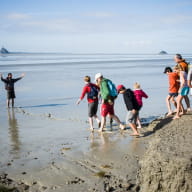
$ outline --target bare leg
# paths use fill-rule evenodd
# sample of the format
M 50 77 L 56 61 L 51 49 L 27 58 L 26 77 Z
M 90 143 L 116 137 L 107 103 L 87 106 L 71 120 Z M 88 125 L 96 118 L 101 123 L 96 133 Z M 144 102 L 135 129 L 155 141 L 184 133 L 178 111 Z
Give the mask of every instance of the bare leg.
M 135 124 L 131 123 L 129 123 L 129 125 L 133 131 L 133 134 L 131 134 L 132 136 L 137 135 L 139 135 L 139 133 Z
M 101 127 L 99 131 L 102 132 L 104 128 L 106 121 L 106 117 L 103 117 L 102 115 L 101 120 Z
M 9 108 L 10 104 L 10 100 L 8 98 L 7 100 L 7 108 Z
M 125 130 L 125 126 L 124 126 L 116 115 L 110 115 L 110 118 L 114 119 L 119 125 L 120 127 L 119 128 L 123 130 L 124 128 Z
M 171 115 L 172 113 L 170 102 L 171 97 L 172 98 L 169 94 L 166 98 L 166 102 L 168 110 L 168 112 L 167 116 Z
M 94 130 L 93 125 L 93 118 L 91 117 L 89 117 L 89 122 L 91 131 L 93 131 Z
M 139 116 L 137 118 L 137 126 L 138 124 L 137 128 L 142 128 L 141 122 Z
M 14 107 L 14 98 L 12 98 L 12 107 Z
M 185 96 L 184 97 L 187 108 L 187 111 L 190 111 L 190 103 L 188 95 L 187 95 Z
M 173 119 L 177 119 L 180 118 L 180 114 L 179 116 L 180 110 L 182 110 L 182 106 L 183 108 L 181 101 L 182 103 L 183 96 L 179 95 L 177 98 L 177 110 L 176 114 Z
M 172 102 L 176 109 L 177 109 L 177 103 L 174 98 L 175 97 L 171 97 L 170 101 Z
M 94 117 L 96 120 L 98 124 L 99 129 L 101 126 L 101 122 L 97 115 L 94 115 Z

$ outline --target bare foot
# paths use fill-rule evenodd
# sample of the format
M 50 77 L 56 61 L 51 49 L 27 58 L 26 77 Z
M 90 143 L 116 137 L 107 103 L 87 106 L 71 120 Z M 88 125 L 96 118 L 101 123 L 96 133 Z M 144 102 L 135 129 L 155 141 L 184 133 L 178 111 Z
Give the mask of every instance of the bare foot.
M 166 117 L 168 117 L 172 115 L 173 113 L 174 112 L 170 112 L 168 113 L 167 113 Z
M 125 129 L 125 125 L 121 124 L 120 123 L 119 127 L 122 131 L 123 130 Z
M 99 132 L 103 132 L 103 128 L 101 128 L 97 131 Z
M 132 133 L 134 134 L 130 134 L 130 136 L 140 136 L 140 134 L 138 133 Z
M 177 115 L 173 117 L 173 120 L 178 119 L 181 117 Z

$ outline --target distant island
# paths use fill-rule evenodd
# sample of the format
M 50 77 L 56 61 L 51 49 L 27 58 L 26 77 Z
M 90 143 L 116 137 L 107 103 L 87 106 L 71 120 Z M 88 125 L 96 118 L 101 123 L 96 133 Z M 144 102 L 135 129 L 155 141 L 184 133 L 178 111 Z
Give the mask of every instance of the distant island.
M 2 47 L 0 51 L 1 54 L 9 54 L 9 51 L 3 47 Z
M 169 54 L 167 52 L 162 50 L 162 51 L 159 52 L 159 55 L 164 55 Z

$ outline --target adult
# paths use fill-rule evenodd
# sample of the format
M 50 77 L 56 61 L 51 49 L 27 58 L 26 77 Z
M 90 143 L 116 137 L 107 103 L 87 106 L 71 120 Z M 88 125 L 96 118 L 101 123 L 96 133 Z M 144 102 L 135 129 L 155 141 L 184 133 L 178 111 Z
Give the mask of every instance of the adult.
M 102 132 L 106 123 L 106 117 L 108 114 L 110 118 L 115 120 L 119 125 L 119 128 L 123 130 L 124 130 L 125 126 L 122 124 L 117 115 L 115 115 L 114 108 L 114 98 L 111 96 L 109 88 L 108 83 L 109 80 L 103 77 L 104 76 L 100 73 L 97 73 L 95 76 L 95 82 L 96 80 L 100 88 L 101 98 L 102 98 L 101 113 L 101 125 L 100 132 Z
M 123 94 L 123 98 L 127 109 L 128 111 L 126 119 L 126 123 L 129 124 L 129 125 L 133 131 L 133 135 L 132 133 L 131 136 L 138 136 L 140 135 L 137 129 L 136 123 L 139 113 L 139 106 L 136 99 L 134 95 L 134 93 L 131 89 L 127 89 L 122 85 L 118 85 L 117 87 L 118 93 Z
M 85 76 L 84 79 L 85 86 L 83 88 L 82 93 L 80 97 L 77 102 L 78 105 L 83 99 L 87 93 L 88 109 L 88 114 L 90 127 L 91 131 L 94 131 L 93 122 L 94 117 L 98 124 L 98 126 L 99 128 L 101 123 L 97 115 L 98 105 L 98 97 L 99 87 L 91 82 L 91 80 L 90 76 Z
M 184 97 L 188 95 L 189 91 L 189 88 L 187 84 L 187 74 L 182 67 L 182 65 L 181 67 L 180 65 L 175 67 L 176 73 L 178 70 L 180 79 L 180 85 L 179 94 L 177 98 L 177 109 L 176 114 L 173 119 L 177 119 L 181 117 L 180 116 L 184 114 L 185 112 L 184 108 L 182 104 L 182 101 Z M 189 111 L 190 109 L 190 105 L 188 109 Z
M 180 66 L 185 73 L 186 71 L 186 75 L 188 72 L 188 64 L 185 60 L 185 58 L 184 60 L 181 54 L 176 54 L 174 58 L 174 59 L 177 64 L 177 66 Z M 188 95 L 185 95 L 184 98 L 187 108 L 187 111 L 190 111 L 190 103 Z
M 14 86 L 15 82 L 16 82 L 24 77 L 25 75 L 24 73 L 20 75 L 22 76 L 18 78 L 13 78 L 12 75 L 12 73 L 8 73 L 8 75 L 6 79 L 4 79 L 2 74 L 0 74 L 1 79 L 5 84 L 5 88 L 7 91 L 7 105 L 8 109 L 10 106 L 10 102 L 12 103 L 12 107 L 14 107 L 14 99 L 16 98 L 15 94 L 15 90 Z
M 168 75 L 169 87 L 169 92 L 167 97 L 166 98 L 166 102 L 168 110 L 167 116 L 169 116 L 173 114 L 173 111 L 172 111 L 170 102 L 172 102 L 176 109 L 177 107 L 177 102 L 175 101 L 175 97 L 179 96 L 178 95 L 179 87 L 179 76 L 177 72 L 175 70 L 174 73 L 171 67 L 167 67 L 164 69 L 164 73 Z

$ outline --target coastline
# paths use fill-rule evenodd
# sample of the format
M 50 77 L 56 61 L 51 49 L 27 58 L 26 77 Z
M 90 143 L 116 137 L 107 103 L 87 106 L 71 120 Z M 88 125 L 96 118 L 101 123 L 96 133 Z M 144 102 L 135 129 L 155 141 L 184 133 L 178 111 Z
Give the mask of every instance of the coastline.
M 58 148 L 53 147 L 53 149 L 49 148 L 48 154 L 51 156 L 47 159 L 43 159 L 39 156 L 31 156 L 33 152 L 26 154 L 25 159 L 15 160 L 8 159 L 6 164 L 1 165 L 0 183 L 11 188 L 15 187 L 22 191 L 41 192 L 45 191 L 50 192 L 77 191 L 120 191 L 156 191 L 166 191 L 163 183 L 159 184 L 157 173 L 163 159 L 158 157 L 167 155 L 170 163 L 176 159 L 175 153 L 179 159 L 181 154 L 178 150 L 177 142 L 170 138 L 174 137 L 178 139 L 180 145 L 191 152 L 190 143 L 186 143 L 191 135 L 190 124 L 192 120 L 192 114 L 186 114 L 181 119 L 172 121 L 172 118 L 163 118 L 155 120 L 141 130 L 145 137 L 133 138 L 129 136 L 130 130 L 120 132 L 116 130 L 112 132 L 104 132 L 103 134 L 95 133 L 86 138 L 86 141 L 83 146 L 78 144 L 64 143 Z M 161 182 L 165 182 L 166 178 L 162 179 L 165 171 L 161 170 Z M 180 121 L 183 127 L 177 127 L 176 132 L 174 130 Z M 190 155 L 182 157 L 185 161 L 189 160 Z M 181 186 L 190 185 L 185 177 L 185 183 Z M 154 171 L 153 178 L 147 176 Z M 187 136 L 183 133 L 187 130 Z M 180 164 L 175 164 L 177 168 Z M 146 184 L 152 182 L 153 185 Z M 171 147 L 166 150 L 166 147 Z M 154 164 L 157 164 L 154 169 Z M 148 178 L 152 179 L 149 182 Z M 164 186 L 160 188 L 157 186 Z M 159 147 L 161 150 L 159 153 Z M 166 171 L 169 172 L 167 168 Z M 168 181 L 173 183 L 173 181 Z

